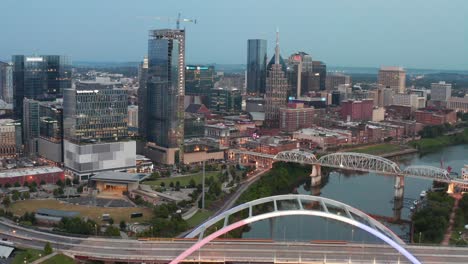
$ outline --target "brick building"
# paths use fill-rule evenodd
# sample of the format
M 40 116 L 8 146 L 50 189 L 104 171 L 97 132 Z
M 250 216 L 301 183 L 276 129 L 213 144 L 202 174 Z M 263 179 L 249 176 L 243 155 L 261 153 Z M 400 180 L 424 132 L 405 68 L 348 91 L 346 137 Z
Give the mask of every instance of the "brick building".
M 443 110 L 431 109 L 428 108 L 426 109 L 419 110 L 415 112 L 415 119 L 416 121 L 425 125 L 441 125 L 447 123 L 452 124 L 456 123 L 457 119 L 456 111 L 447 109 Z
M 308 107 L 304 107 L 304 103 L 289 103 L 287 108 L 280 108 L 280 130 L 284 132 L 290 133 L 302 128 L 312 127 L 313 123 L 315 110 L 316 109 Z
M 39 184 L 43 181 L 47 183 L 55 184 L 58 180 L 65 181 L 64 171 L 57 167 L 38 167 L 34 168 L 26 168 L 16 169 L 12 170 L 0 171 L 0 183 L 3 187 L 8 182 L 11 186 L 17 182 L 22 186 L 26 182 L 30 183 L 35 182 Z
M 359 101 L 353 100 L 349 100 L 341 102 L 341 116 L 344 120 L 353 121 L 368 121 L 372 120 L 373 106 L 373 99 L 365 99 Z

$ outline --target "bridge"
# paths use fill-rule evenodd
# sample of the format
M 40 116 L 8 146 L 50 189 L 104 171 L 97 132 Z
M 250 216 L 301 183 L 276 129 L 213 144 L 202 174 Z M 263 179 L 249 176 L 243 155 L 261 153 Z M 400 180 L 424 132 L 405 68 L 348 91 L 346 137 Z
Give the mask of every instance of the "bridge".
M 248 162 L 250 160 L 256 160 L 256 166 L 271 167 L 273 163 L 277 161 L 288 162 L 311 165 L 312 169 L 310 176 L 311 178 L 311 186 L 315 191 L 320 187 L 322 180 L 322 175 L 321 168 L 326 167 L 339 169 L 373 173 L 384 175 L 395 176 L 394 193 L 394 214 L 393 218 L 395 222 L 401 219 L 401 211 L 403 207 L 404 187 L 404 177 L 410 177 L 449 183 L 448 193 L 453 193 L 456 185 L 463 188 L 468 188 L 468 181 L 460 178 L 451 178 L 450 174 L 447 170 L 431 166 L 427 166 L 415 165 L 402 168 L 395 162 L 385 158 L 368 154 L 349 152 L 338 152 L 325 155 L 318 158 L 312 153 L 306 151 L 296 150 L 292 150 L 280 152 L 275 155 L 234 149 L 230 150 L 229 157 L 242 163 Z
M 0 233 L 2 238 L 7 238 L 17 246 L 40 249 L 49 241 L 54 249 L 83 261 L 97 260 L 107 263 L 187 263 L 200 262 L 223 263 L 249 262 L 262 263 L 426 263 L 430 264 L 451 263 L 468 263 L 468 248 L 440 247 L 407 245 L 386 227 L 357 209 L 343 203 L 321 197 L 302 195 L 283 195 L 259 199 L 233 208 L 206 222 L 191 232 L 189 236 L 199 238 L 191 239 L 162 239 L 151 241 L 145 241 L 122 239 L 90 238 L 64 236 L 22 227 L 5 219 L 0 219 Z M 289 215 L 318 216 L 347 224 L 363 230 L 382 240 L 384 244 L 345 243 L 331 244 L 313 242 L 278 242 L 271 240 L 216 240 L 216 238 L 234 229 L 253 222 Z M 204 236 L 204 230 L 209 230 L 216 222 L 220 220 L 225 223 L 223 227 L 211 234 Z M 247 213 L 241 218 L 230 222 L 231 217 L 243 211 Z M 271 210 L 258 210 L 265 207 Z

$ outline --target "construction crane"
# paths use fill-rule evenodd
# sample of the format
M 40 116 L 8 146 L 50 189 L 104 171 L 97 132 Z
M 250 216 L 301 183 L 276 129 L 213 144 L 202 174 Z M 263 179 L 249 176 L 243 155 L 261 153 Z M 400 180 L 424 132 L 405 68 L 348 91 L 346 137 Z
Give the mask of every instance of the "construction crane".
M 181 13 L 178 13 L 178 17 L 177 18 L 165 17 L 158 17 L 160 16 L 154 17 L 141 17 L 144 18 L 158 20 L 165 20 L 169 22 L 176 21 L 176 29 L 180 29 L 180 23 L 183 22 L 187 22 L 197 24 L 197 20 L 195 19 L 181 18 Z

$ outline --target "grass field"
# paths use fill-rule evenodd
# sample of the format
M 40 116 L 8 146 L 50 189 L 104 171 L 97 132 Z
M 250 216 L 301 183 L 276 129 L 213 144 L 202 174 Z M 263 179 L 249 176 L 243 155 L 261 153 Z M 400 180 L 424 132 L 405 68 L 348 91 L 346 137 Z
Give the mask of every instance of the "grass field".
M 192 175 L 176 177 L 168 178 L 163 178 L 153 181 L 146 181 L 142 184 L 145 184 L 159 186 L 163 181 L 167 187 L 171 183 L 169 182 L 173 182 L 175 184 L 178 180 L 181 186 L 187 186 L 192 178 L 195 180 L 196 184 L 198 184 L 202 182 L 202 178 L 203 176 L 201 172 Z M 206 172 L 206 178 L 213 177 L 217 178 L 220 174 L 222 172 L 218 171 L 209 171 L 211 172 Z
M 53 257 L 46 260 L 40 263 L 43 264 L 73 264 L 75 263 L 73 259 L 69 257 L 62 254 L 58 254 L 54 256 Z
M 15 215 L 22 215 L 26 212 L 35 212 L 39 208 L 44 208 L 79 212 L 81 217 L 88 217 L 95 221 L 100 222 L 100 217 L 107 212 L 113 218 L 115 223 L 118 223 L 123 220 L 128 223 L 137 222 L 144 222 L 148 220 L 152 217 L 152 210 L 148 208 L 107 208 L 90 206 L 76 205 L 62 202 L 55 200 L 26 200 L 22 201 L 13 202 L 10 209 Z M 143 217 L 130 219 L 130 214 L 134 212 L 143 212 Z
M 401 150 L 401 147 L 397 145 L 389 144 L 378 144 L 380 145 L 375 145 L 357 148 L 347 151 L 350 152 L 355 152 L 369 154 L 376 155 L 389 153 Z
M 44 252 L 42 250 L 30 249 L 24 249 L 26 250 L 21 250 L 17 252 L 12 262 L 10 263 L 15 264 L 22 264 L 26 262 L 26 263 L 30 263 L 44 256 Z
M 188 218 L 187 222 L 189 225 L 189 227 L 196 227 L 210 217 L 213 213 L 213 212 L 206 210 L 199 210 L 196 214 L 189 219 Z

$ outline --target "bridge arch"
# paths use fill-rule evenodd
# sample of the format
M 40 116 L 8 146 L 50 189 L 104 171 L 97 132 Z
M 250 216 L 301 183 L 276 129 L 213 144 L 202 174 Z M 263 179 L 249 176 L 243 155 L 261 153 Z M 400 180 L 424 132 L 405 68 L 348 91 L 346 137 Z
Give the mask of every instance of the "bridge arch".
M 370 172 L 385 174 L 390 174 L 395 175 L 401 173 L 399 166 L 394 162 L 385 158 L 368 154 L 361 153 L 347 152 L 338 152 L 330 154 L 321 157 L 317 162 L 322 166 L 336 168 L 344 168 L 353 170 L 357 171 Z
M 343 203 L 330 199 L 317 196 L 301 195 L 280 195 L 278 196 L 266 197 L 237 206 L 218 215 L 202 224 L 185 237 L 191 238 L 199 236 L 199 241 L 183 252 L 169 264 L 176 264 L 183 260 L 197 250 L 214 239 L 226 233 L 242 226 L 266 219 L 292 215 L 318 216 L 324 218 L 331 219 L 351 225 L 361 229 L 384 241 L 398 251 L 413 263 L 420 263 L 414 256 L 403 247 L 405 243 L 389 229 L 376 220 L 357 209 Z M 265 204 L 273 202 L 274 207 L 274 211 L 253 216 L 253 206 Z M 231 224 L 227 224 L 230 216 L 245 209 L 249 209 L 249 216 L 246 218 Z M 206 237 L 203 237 L 205 230 L 224 219 L 224 227 L 211 234 Z M 284 201 L 296 203 L 297 209 L 290 210 L 290 208 L 282 210 L 277 204 Z M 315 210 L 303 207 L 303 203 L 313 203 L 317 205 Z
M 298 149 L 294 150 L 284 151 L 280 152 L 273 157 L 274 160 L 278 161 L 293 162 L 303 164 L 312 164 L 317 163 L 317 159 L 315 155 L 311 153 L 303 151 L 297 150 Z
M 414 166 L 410 166 L 406 167 L 403 171 L 403 174 L 415 177 L 432 178 L 435 180 L 443 181 L 447 182 L 451 182 L 450 174 L 447 170 L 439 168 L 432 166 L 416 165 L 412 165 Z

